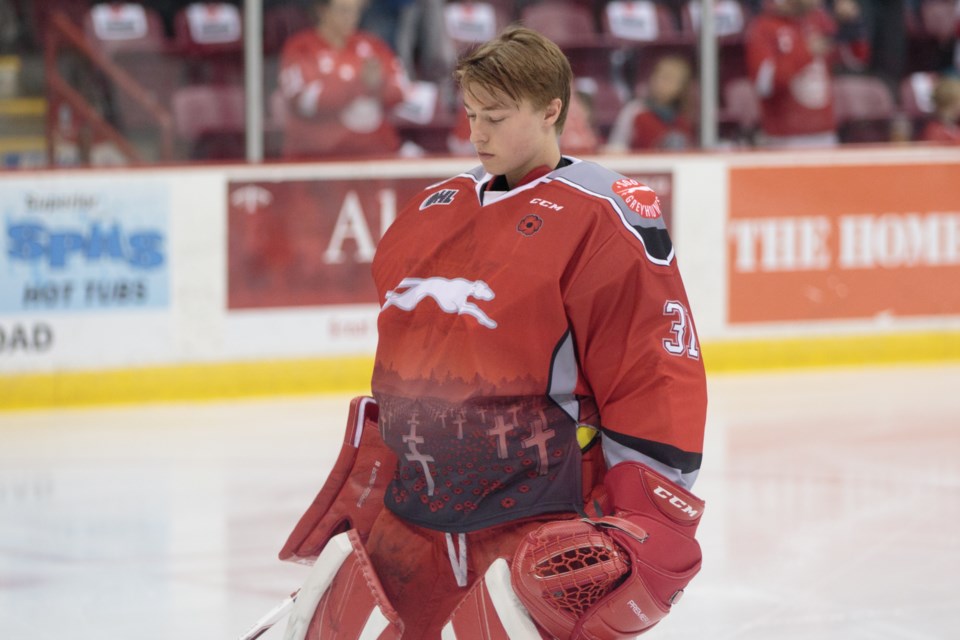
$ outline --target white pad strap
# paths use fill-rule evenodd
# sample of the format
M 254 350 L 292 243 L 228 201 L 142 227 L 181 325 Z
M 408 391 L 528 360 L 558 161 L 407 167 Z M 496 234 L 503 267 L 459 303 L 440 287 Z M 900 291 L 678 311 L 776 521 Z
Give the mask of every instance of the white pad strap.
M 449 560 L 458 586 L 463 587 L 467 586 L 468 571 L 467 562 L 467 548 L 466 535 L 462 533 L 457 534 L 457 539 L 459 547 L 459 554 L 456 552 L 452 534 L 446 532 L 445 536 Z
M 492 563 L 480 581 L 472 587 L 465 599 L 477 599 L 471 606 L 460 606 L 443 628 L 441 634 L 441 640 L 538 640 L 542 637 L 532 619 L 512 588 L 509 563 L 500 557 Z M 488 600 L 500 625 L 493 625 L 489 619 L 480 619 L 487 609 L 482 602 L 485 596 Z M 505 636 L 500 633 L 499 626 L 506 632 Z
M 310 573 L 301 588 L 289 618 L 283 640 L 304 640 L 307 630 L 322 596 L 326 592 L 343 563 L 352 552 L 352 546 L 348 538 L 348 533 L 344 532 L 331 538 L 320 553 Z
M 331 612 L 319 613 L 318 608 L 323 606 L 324 597 L 345 597 L 356 606 L 351 607 L 350 613 L 356 616 L 356 624 L 340 628 L 343 640 L 377 640 L 382 637 L 399 638 L 402 633 L 402 625 L 397 618 L 392 634 L 383 634 L 393 624 L 389 616 L 397 616 L 387 602 L 390 613 L 384 611 L 377 599 L 385 597 L 375 575 L 357 578 L 355 572 L 359 567 L 368 566 L 369 560 L 363 550 L 355 531 L 347 531 L 331 538 L 320 554 L 300 592 L 290 616 L 284 638 L 288 640 L 305 640 L 308 629 L 315 616 L 320 615 L 320 626 L 328 624 L 324 617 Z M 342 569 L 351 558 L 360 564 L 353 567 L 348 578 L 338 578 Z M 370 576 L 375 584 L 370 583 Z M 339 595 L 333 596 L 339 590 Z

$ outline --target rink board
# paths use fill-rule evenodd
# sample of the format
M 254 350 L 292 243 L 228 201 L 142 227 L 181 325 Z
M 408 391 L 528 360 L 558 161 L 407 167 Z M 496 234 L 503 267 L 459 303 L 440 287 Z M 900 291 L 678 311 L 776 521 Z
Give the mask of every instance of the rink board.
M 428 185 L 474 165 L 470 158 L 409 161 L 19 173 L 0 176 L 0 205 L 4 244 L 0 263 L 0 408 L 355 390 L 368 390 L 378 307 L 368 272 L 376 244 L 404 202 Z M 604 157 L 603 164 L 653 185 L 659 192 L 692 306 L 707 368 L 710 372 L 791 367 L 838 366 L 960 359 L 960 163 L 960 151 L 945 149 L 881 149 L 832 152 L 661 155 Z

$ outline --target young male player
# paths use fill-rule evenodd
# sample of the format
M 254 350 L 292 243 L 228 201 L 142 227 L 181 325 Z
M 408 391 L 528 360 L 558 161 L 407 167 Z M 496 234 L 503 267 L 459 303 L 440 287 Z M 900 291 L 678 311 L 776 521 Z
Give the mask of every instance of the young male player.
M 531 30 L 513 27 L 460 60 L 456 73 L 481 166 L 430 187 L 405 207 L 380 243 L 372 270 L 380 296 L 379 337 L 372 388 L 379 412 L 377 425 L 391 462 L 370 464 L 370 488 L 386 475 L 383 503 L 343 552 L 354 556 L 350 569 L 314 583 L 318 606 L 302 619 L 303 638 L 361 637 L 345 627 L 365 628 L 369 636 L 419 639 L 551 637 L 627 638 L 647 630 L 664 616 L 700 567 L 700 550 L 693 536 L 704 504 L 689 492 L 700 468 L 706 403 L 705 377 L 690 309 L 655 193 L 642 184 L 597 165 L 562 155 L 558 145 L 570 98 L 571 68 L 555 44 Z M 356 525 L 371 493 L 342 488 L 338 516 Z

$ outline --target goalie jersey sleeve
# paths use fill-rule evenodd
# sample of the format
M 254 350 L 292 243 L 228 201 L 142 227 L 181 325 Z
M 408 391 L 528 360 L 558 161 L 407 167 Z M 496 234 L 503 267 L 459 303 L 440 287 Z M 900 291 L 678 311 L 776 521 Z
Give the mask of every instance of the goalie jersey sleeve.
M 602 433 L 601 444 L 608 466 L 626 460 L 644 461 L 684 486 L 691 487 L 700 466 L 706 405 L 705 378 L 693 319 L 655 194 L 642 184 L 588 162 L 575 161 L 496 199 L 483 197 L 491 177 L 478 169 L 429 188 L 405 208 L 382 240 L 373 267 L 381 304 L 373 390 L 381 408 L 380 429 L 400 461 L 385 503 L 400 516 L 422 526 L 451 531 L 468 531 L 526 516 L 581 508 L 579 423 L 592 425 Z

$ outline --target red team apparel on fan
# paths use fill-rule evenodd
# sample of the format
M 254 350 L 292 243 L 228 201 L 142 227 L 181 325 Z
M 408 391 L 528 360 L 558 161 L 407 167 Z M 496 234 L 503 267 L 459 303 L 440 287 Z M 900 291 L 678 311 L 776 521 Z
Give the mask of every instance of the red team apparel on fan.
M 651 110 L 644 110 L 637 114 L 633 121 L 630 149 L 686 149 L 693 146 L 694 136 L 694 128 L 692 122 L 683 114 L 676 114 L 667 120 Z
M 389 118 L 389 111 L 402 101 L 407 80 L 403 68 L 386 44 L 371 34 L 356 32 L 348 37 L 342 50 L 333 47 L 314 29 L 293 35 L 284 47 L 281 60 L 281 89 L 286 105 L 284 157 L 301 158 L 323 156 L 380 155 L 391 154 L 399 148 L 400 140 Z M 364 68 L 371 60 L 380 65 L 383 80 L 374 90 L 363 81 Z
M 756 17 L 748 29 L 745 40 L 748 70 L 762 101 L 761 125 L 764 132 L 772 136 L 782 137 L 829 133 L 835 130 L 830 70 L 827 52 L 812 51 L 810 44 L 811 39 L 826 39 L 836 31 L 835 22 L 822 10 L 810 11 L 796 15 L 789 15 L 769 10 Z M 782 2 L 791 2 L 796 0 L 778 0 Z
M 589 424 L 601 429 L 608 466 L 627 459 L 645 462 L 685 487 L 693 482 L 700 464 L 705 407 L 704 373 L 689 306 L 654 193 L 645 186 L 588 162 L 565 159 L 566 165 L 502 194 L 492 190 L 493 181 L 481 168 L 439 184 L 402 212 L 380 243 L 372 270 L 382 302 L 373 388 L 380 410 L 381 435 L 399 459 L 399 468 L 386 498 L 386 506 L 407 521 L 441 531 L 464 532 L 544 513 L 578 511 L 583 503 L 577 424 Z

